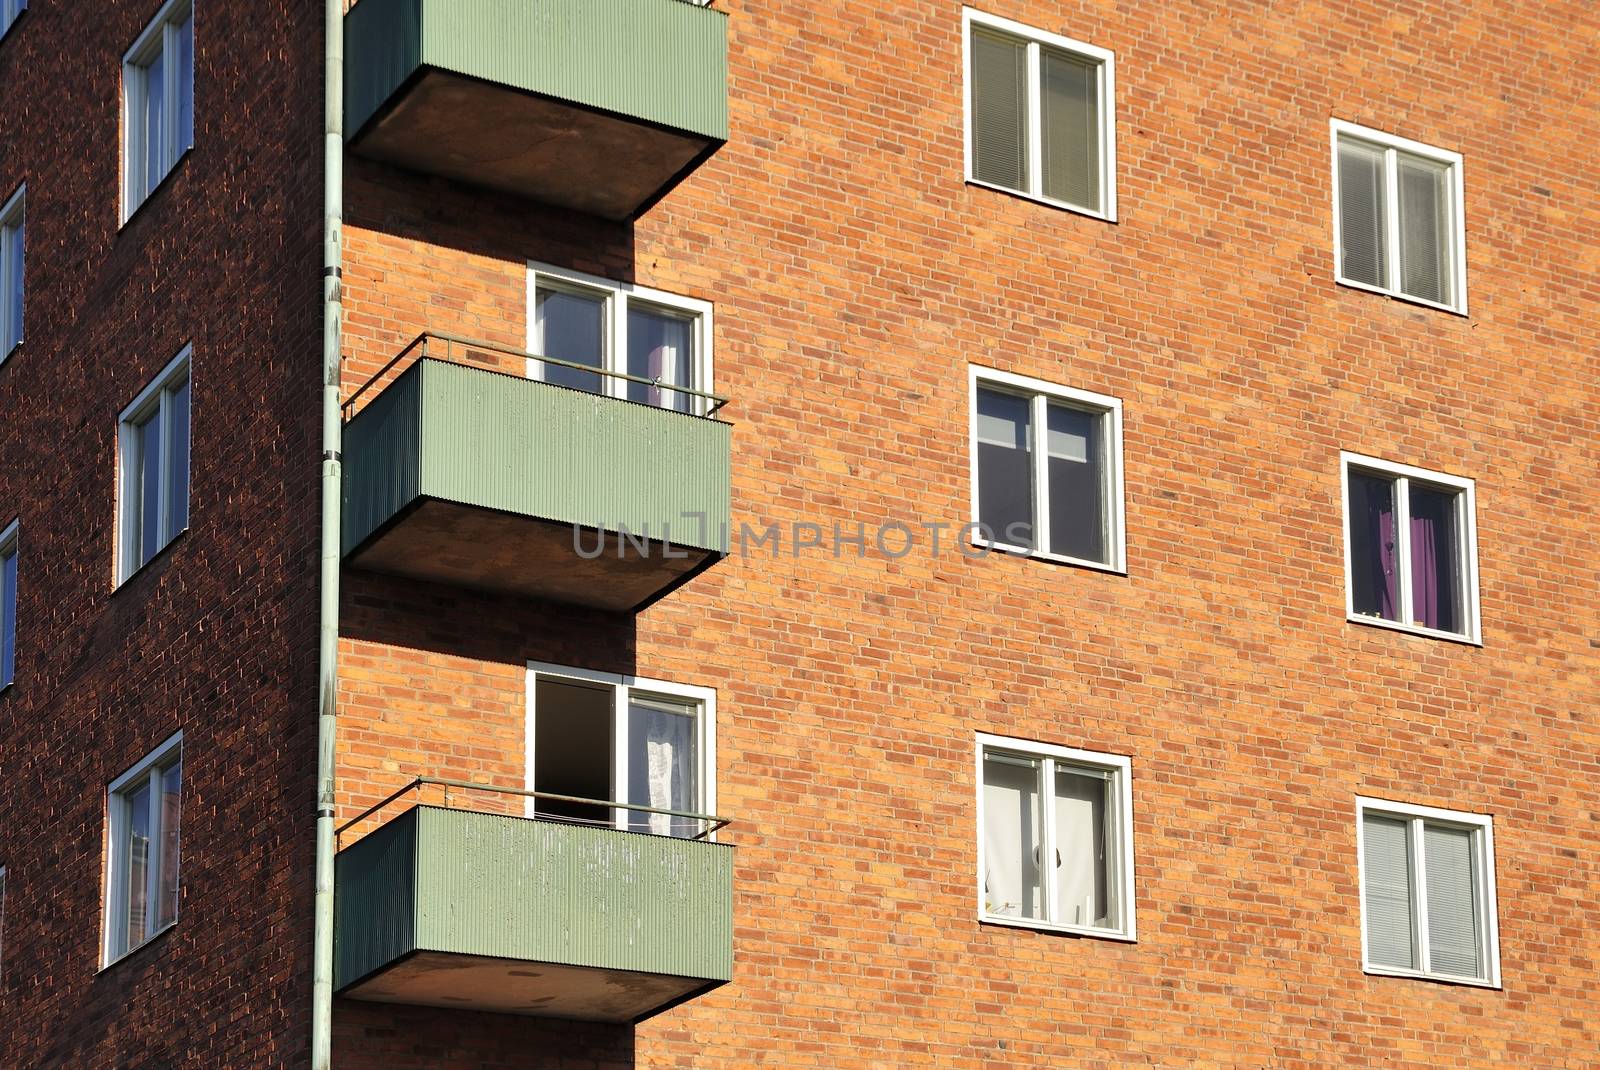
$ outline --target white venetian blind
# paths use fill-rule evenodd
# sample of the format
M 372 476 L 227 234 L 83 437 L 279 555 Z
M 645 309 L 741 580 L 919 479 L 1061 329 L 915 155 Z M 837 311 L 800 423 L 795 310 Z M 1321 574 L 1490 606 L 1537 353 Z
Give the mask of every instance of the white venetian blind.
M 1412 887 L 1408 853 L 1409 825 L 1405 821 L 1374 815 L 1363 817 L 1365 902 L 1364 911 L 1369 960 L 1372 964 L 1407 969 L 1416 968 L 1412 921 Z
M 1410 296 L 1441 303 L 1451 301 L 1448 165 L 1398 153 L 1397 172 L 1400 230 L 1400 290 Z
M 1430 971 L 1481 978 L 1483 971 L 1477 919 L 1473 856 L 1473 833 L 1466 829 L 1427 825 L 1423 832 L 1426 878 Z
M 1381 287 L 1387 285 L 1387 248 L 1385 238 L 1385 153 L 1383 149 L 1342 138 L 1338 145 L 1340 237 L 1340 273 L 1345 279 Z
M 1019 191 L 1026 190 L 1028 169 L 1027 144 L 1027 46 L 1025 42 L 986 32 L 974 30 L 971 40 L 971 77 L 972 165 L 974 178 Z
M 1101 210 L 1099 132 L 1099 64 L 1062 53 L 1044 49 L 1040 51 L 1043 185 L 1046 196 L 1095 211 Z

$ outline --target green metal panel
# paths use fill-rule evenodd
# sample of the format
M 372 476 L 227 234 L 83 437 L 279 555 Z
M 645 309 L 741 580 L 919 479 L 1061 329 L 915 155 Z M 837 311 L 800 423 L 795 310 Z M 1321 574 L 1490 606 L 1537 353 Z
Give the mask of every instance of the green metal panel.
M 336 857 L 335 940 L 335 985 L 343 987 L 417 948 L 416 916 L 417 822 L 414 810 L 381 827 Z
M 727 845 L 424 806 L 415 808 L 339 854 L 337 899 L 339 926 L 337 986 L 341 988 L 415 950 L 419 950 L 726 981 L 732 973 L 732 848 Z M 397 858 L 408 858 L 413 868 L 403 875 L 394 869 Z
M 413 72 L 426 65 L 717 139 L 728 139 L 726 14 L 682 0 L 362 0 L 347 15 L 347 133 L 353 137 Z
M 674 544 L 725 553 L 728 544 L 730 429 L 727 423 L 476 368 L 421 359 L 351 421 L 346 430 L 345 553 L 349 552 L 419 495 L 589 528 L 665 536 Z

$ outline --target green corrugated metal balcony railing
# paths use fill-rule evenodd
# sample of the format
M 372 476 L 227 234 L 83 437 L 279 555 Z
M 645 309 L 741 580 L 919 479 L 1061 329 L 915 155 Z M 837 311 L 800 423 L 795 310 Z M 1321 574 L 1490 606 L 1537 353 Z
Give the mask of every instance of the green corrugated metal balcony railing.
M 688 174 L 728 139 L 726 14 L 689 0 L 360 0 L 346 16 L 346 128 L 353 151 L 406 167 L 615 219 L 635 217 Z
M 344 849 L 336 857 L 335 988 L 347 998 L 612 1022 L 638 1021 L 725 983 L 732 977 L 732 847 L 722 843 L 418 804 Z
M 428 357 L 416 360 L 350 418 L 344 431 L 344 555 L 349 565 L 408 577 L 620 612 L 639 611 L 720 560 L 728 550 L 730 425 L 720 420 Z M 721 399 L 698 395 L 697 406 L 718 405 Z

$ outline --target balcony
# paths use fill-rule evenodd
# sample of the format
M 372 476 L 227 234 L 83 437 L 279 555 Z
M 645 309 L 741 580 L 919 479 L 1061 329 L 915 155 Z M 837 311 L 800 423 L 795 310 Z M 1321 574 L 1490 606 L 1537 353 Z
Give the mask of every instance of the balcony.
M 346 14 L 346 130 L 351 151 L 396 165 L 613 219 L 630 219 L 649 207 L 715 151 L 728 137 L 726 15 L 688 0 L 361 0 Z
M 638 612 L 724 557 L 728 546 L 730 426 L 713 416 L 725 399 L 685 389 L 699 415 L 454 362 L 456 355 L 582 367 L 492 345 L 427 333 L 390 362 L 405 369 L 390 380 L 387 369 L 354 395 L 346 406 L 343 550 L 347 565 L 417 579 L 621 612 Z M 599 381 L 652 383 L 620 373 L 583 368 Z
M 732 846 L 621 828 L 418 804 L 341 850 L 336 858 L 335 987 L 344 998 L 616 1023 L 639 1021 L 728 982 L 732 968 Z M 542 800 L 660 816 L 679 827 L 692 821 L 702 837 L 727 822 L 719 818 L 537 794 Z M 421 788 L 478 790 L 473 786 L 424 777 L 380 806 Z M 376 808 L 346 827 L 369 821 Z

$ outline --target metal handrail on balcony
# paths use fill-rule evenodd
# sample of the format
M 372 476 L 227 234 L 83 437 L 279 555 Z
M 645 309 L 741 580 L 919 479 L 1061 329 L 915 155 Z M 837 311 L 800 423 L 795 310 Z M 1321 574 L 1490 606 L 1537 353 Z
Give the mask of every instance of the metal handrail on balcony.
M 450 808 L 450 790 L 478 791 L 515 796 L 560 804 L 592 806 L 696 822 L 704 826 L 695 836 L 679 838 L 700 840 L 731 824 L 731 819 L 719 816 L 615 801 L 600 800 L 532 790 L 508 788 L 438 777 L 424 776 L 417 778 L 338 827 L 335 834 L 336 842 L 349 829 L 367 820 L 409 793 L 430 785 L 444 788 L 444 807 Z M 611 821 L 595 820 L 556 814 L 543 814 L 536 811 L 531 817 L 537 820 L 609 828 L 617 827 Z
M 476 366 L 455 357 L 455 347 L 524 359 L 647 386 L 705 400 L 708 404 L 704 414 L 705 418 L 715 418 L 718 411 L 730 402 L 729 398 L 709 392 L 667 383 L 658 377 L 654 379 L 535 353 L 496 343 L 475 340 L 443 332 L 423 331 L 352 393 L 342 406 L 346 421 L 353 416 L 357 399 L 384 379 L 394 367 L 419 348 L 418 359 L 436 359 L 464 366 Z M 443 346 L 442 355 L 433 350 L 437 346 Z

